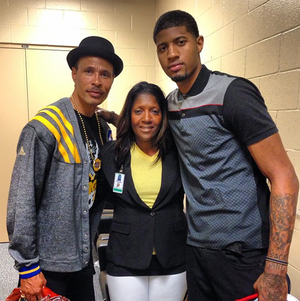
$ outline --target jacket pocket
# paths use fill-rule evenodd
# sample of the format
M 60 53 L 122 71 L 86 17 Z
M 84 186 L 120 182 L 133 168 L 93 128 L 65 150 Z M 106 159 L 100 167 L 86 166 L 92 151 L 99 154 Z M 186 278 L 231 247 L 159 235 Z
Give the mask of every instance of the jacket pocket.
M 129 224 L 123 224 L 121 223 L 113 222 L 111 227 L 111 231 L 114 232 L 115 232 L 128 235 L 130 233 L 131 229 L 131 225 Z

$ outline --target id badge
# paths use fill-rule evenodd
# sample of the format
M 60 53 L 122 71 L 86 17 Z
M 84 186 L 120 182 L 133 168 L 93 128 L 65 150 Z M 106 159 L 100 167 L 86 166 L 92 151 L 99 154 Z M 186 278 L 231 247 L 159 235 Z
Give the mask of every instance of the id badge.
M 114 183 L 113 188 L 113 192 L 121 194 L 123 193 L 123 188 L 124 184 L 125 174 L 121 173 L 115 173 Z

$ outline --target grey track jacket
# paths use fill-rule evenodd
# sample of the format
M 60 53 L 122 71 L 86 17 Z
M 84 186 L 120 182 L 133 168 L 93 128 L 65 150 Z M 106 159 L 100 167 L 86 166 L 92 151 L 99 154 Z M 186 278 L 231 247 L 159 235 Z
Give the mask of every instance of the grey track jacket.
M 35 263 L 39 263 L 42 269 L 59 272 L 71 272 L 80 270 L 86 266 L 90 258 L 90 223 L 94 223 L 93 228 L 97 228 L 103 205 L 97 193 L 93 208 L 89 209 L 88 201 L 89 187 L 89 162 L 79 127 L 77 118 L 69 98 L 64 98 L 40 111 L 23 129 L 17 147 L 17 156 L 12 177 L 8 203 L 7 222 L 7 228 L 9 236 L 9 252 L 15 260 L 15 267 L 19 269 L 24 266 L 28 267 Z M 108 126 L 104 123 L 105 131 L 108 132 Z

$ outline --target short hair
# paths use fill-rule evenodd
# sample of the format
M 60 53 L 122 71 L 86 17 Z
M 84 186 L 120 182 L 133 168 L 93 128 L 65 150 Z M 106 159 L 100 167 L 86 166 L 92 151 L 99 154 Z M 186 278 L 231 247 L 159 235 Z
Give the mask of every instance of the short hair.
M 160 128 L 154 141 L 154 145 L 158 148 L 159 153 L 158 154 L 157 160 L 161 158 L 163 159 L 165 155 L 168 151 L 172 144 L 171 136 L 168 124 L 168 116 L 167 101 L 163 92 L 157 85 L 142 81 L 133 86 L 128 93 L 124 104 L 120 114 L 120 119 L 117 125 L 117 135 L 115 151 L 116 155 L 115 157 L 117 165 L 120 167 L 123 163 L 127 154 L 129 154 L 131 147 L 135 141 L 135 135 L 132 128 L 131 121 L 131 115 L 133 106 L 136 99 L 139 95 L 146 94 L 153 95 L 155 98 L 160 108 L 162 116 L 162 120 Z
M 187 31 L 194 35 L 197 39 L 199 36 L 199 32 L 198 27 L 196 21 L 193 16 L 188 13 L 184 11 L 178 10 L 174 10 L 165 13 L 159 17 L 154 28 L 153 35 L 153 39 L 155 43 L 156 41 L 156 37 L 159 32 L 166 29 L 173 27 L 185 26 Z

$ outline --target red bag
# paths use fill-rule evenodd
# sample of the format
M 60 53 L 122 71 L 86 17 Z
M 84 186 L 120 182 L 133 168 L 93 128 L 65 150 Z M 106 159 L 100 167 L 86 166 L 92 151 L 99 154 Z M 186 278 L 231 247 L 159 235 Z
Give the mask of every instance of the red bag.
M 248 301 L 252 300 L 256 301 L 258 300 L 257 297 L 258 299 L 258 294 L 255 294 L 248 296 L 241 299 L 235 300 L 236 301 Z M 297 298 L 289 294 L 287 296 L 287 301 L 300 301 Z
M 257 298 L 258 298 L 258 294 L 255 294 L 248 296 L 241 299 L 235 300 L 238 301 L 246 301 L 253 300 Z
M 42 291 L 42 296 L 44 297 L 40 300 L 43 301 L 66 301 L 70 301 L 70 300 L 66 298 L 55 293 L 48 288 L 46 287 L 44 287 Z M 21 297 L 22 293 L 20 288 L 15 288 L 12 292 L 6 299 L 6 301 L 17 301 L 26 300 Z
M 6 301 L 16 301 L 20 300 L 21 296 L 21 292 L 20 288 L 14 288 L 12 292 L 6 299 Z

